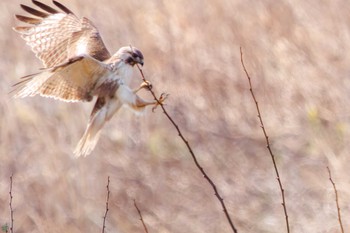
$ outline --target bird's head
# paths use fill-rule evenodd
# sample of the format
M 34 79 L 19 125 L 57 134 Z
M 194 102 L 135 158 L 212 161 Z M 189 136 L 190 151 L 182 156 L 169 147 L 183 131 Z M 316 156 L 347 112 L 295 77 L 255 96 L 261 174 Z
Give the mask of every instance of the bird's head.
M 127 64 L 134 66 L 135 64 L 139 64 L 143 66 L 144 62 L 144 58 L 142 52 L 138 49 L 134 47 L 129 46 L 125 46 L 125 47 L 120 48 L 116 54 L 117 54 L 117 56 Z

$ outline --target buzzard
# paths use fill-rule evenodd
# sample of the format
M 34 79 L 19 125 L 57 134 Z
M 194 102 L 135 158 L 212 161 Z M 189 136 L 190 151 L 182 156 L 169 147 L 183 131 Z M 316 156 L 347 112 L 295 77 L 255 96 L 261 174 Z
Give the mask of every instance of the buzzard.
M 57 8 L 53 8 L 38 1 L 32 0 L 37 9 L 21 4 L 22 9 L 32 16 L 15 15 L 18 20 L 28 25 L 13 27 L 27 43 L 38 58 L 43 62 L 44 68 L 37 73 L 23 77 L 21 81 L 15 84 L 13 92 L 15 97 L 25 97 L 38 95 L 68 102 L 91 101 L 95 95 L 98 97 L 94 106 L 85 132 L 73 153 L 77 156 L 85 156 L 91 153 L 99 138 L 100 132 L 105 123 L 118 111 L 122 105 L 127 105 L 137 111 L 141 111 L 148 105 L 158 105 L 157 101 L 147 101 L 135 94 L 142 88 L 151 88 L 150 83 L 143 82 L 138 89 L 131 90 L 129 86 L 132 75 L 133 67 L 138 64 L 143 65 L 144 57 L 140 50 L 131 46 L 122 47 L 113 56 L 107 50 L 97 29 L 88 18 L 79 18 L 66 7 L 57 1 L 52 2 Z

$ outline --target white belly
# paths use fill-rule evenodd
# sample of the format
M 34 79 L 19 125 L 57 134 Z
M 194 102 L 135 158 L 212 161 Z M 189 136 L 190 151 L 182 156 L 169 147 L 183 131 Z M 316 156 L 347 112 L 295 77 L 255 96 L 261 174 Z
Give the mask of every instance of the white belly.
M 129 65 L 125 64 L 122 64 L 117 70 L 117 76 L 121 78 L 124 84 L 129 86 L 130 85 L 133 73 L 133 67 Z

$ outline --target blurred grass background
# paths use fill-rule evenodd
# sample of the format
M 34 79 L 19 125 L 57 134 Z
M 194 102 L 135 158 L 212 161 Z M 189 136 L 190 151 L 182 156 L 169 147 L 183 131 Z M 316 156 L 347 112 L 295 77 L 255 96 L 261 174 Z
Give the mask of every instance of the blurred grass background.
M 248 1 L 242 0 L 195 1 L 135 0 L 123 1 L 93 0 L 75 1 L 61 0 L 64 4 L 79 16 L 86 16 L 97 26 L 108 48 L 113 52 L 122 46 L 132 44 L 143 51 L 145 58 L 144 72 L 158 93 L 165 92 L 170 94 L 166 108 L 189 140 L 203 167 L 213 179 L 226 202 L 228 209 L 239 232 L 285 232 L 285 223 L 277 181 L 259 124 L 240 62 L 239 45 L 243 48 L 246 65 L 251 77 L 276 158 L 286 193 L 286 198 L 292 232 L 339 232 L 334 196 L 325 166 L 329 166 L 338 189 L 345 230 L 350 228 L 350 158 L 349 133 L 350 61 L 350 6 L 346 0 L 329 1 L 275 0 Z M 12 99 L 8 94 L 12 85 L 22 76 L 36 72 L 42 66 L 22 39 L 11 29 L 16 23 L 12 15 L 22 13 L 19 3 L 31 5 L 30 1 L 0 1 L 0 77 L 0 220 L 0 224 L 10 223 L 8 206 L 9 176 L 14 174 L 13 197 L 15 232 L 101 232 L 105 204 L 107 176 L 111 177 L 110 211 L 107 218 L 107 232 L 144 232 L 133 202 L 135 198 L 150 232 L 231 232 L 220 206 L 211 189 L 194 165 L 188 152 L 175 131 L 159 109 L 153 114 L 149 109 L 143 116 L 137 116 L 123 108 L 105 128 L 99 143 L 93 153 L 85 158 L 74 159 L 72 152 L 84 131 L 93 103 L 69 104 L 43 98 Z M 140 76 L 135 69 L 134 86 L 141 82 Z M 149 99 L 151 95 L 145 91 L 142 96 Z

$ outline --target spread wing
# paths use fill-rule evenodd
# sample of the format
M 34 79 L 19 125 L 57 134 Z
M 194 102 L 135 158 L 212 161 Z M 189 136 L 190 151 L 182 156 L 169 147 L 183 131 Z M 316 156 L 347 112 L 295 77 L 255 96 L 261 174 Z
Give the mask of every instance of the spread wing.
M 34 96 L 38 94 L 45 97 L 49 97 L 69 102 L 86 101 L 91 101 L 94 95 L 99 95 L 101 96 L 114 94 L 119 85 L 119 78 L 112 73 L 107 65 L 89 56 L 79 56 L 71 59 L 67 62 L 55 67 L 46 69 L 39 73 L 24 77 L 23 80 L 14 85 L 14 89 L 15 97 L 21 97 Z M 108 85 L 108 89 L 104 88 Z
M 57 1 L 52 1 L 59 10 L 46 5 L 38 1 L 34 0 L 32 2 L 43 11 L 38 10 L 25 5 L 21 5 L 22 9 L 32 15 L 30 16 L 15 15 L 17 19 L 28 24 L 28 26 L 19 26 L 14 28 L 14 30 L 20 33 L 22 37 L 27 43 L 35 54 L 43 63 L 46 68 L 53 67 L 68 61 L 70 58 L 85 54 L 86 54 L 97 60 L 102 61 L 110 58 L 110 54 L 104 44 L 96 27 L 86 18 L 79 19 L 75 14 Z

